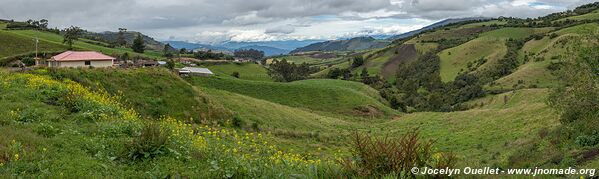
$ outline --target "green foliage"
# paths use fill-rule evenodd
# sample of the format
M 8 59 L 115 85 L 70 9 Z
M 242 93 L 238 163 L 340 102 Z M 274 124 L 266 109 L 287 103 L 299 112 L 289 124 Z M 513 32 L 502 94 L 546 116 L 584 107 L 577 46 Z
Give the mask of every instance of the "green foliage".
M 260 59 L 264 58 L 264 52 L 262 51 L 257 50 L 253 49 L 238 49 L 240 50 L 235 50 L 234 55 L 235 57 L 244 58 L 250 58 L 256 60 L 262 60 Z
M 556 89 L 551 95 L 549 100 L 549 104 L 560 112 L 561 116 L 561 122 L 567 126 L 573 127 L 571 132 L 579 135 L 584 134 L 590 135 L 598 131 L 597 125 L 599 116 L 599 99 L 596 97 L 599 96 L 599 50 L 596 48 L 587 48 L 581 50 L 577 58 L 572 60 L 566 61 L 559 72 L 560 78 L 562 85 Z
M 125 157 L 131 160 L 151 159 L 158 156 L 163 155 L 167 153 L 166 143 L 169 136 L 168 131 L 161 130 L 160 125 L 155 123 L 149 123 L 141 130 L 141 134 L 132 141 L 126 145 L 127 152 Z
M 310 69 L 309 65 L 305 63 L 301 64 L 302 65 L 297 65 L 293 63 L 289 63 L 284 59 L 281 61 L 274 61 L 270 64 L 268 74 L 269 75 L 273 78 L 273 80 L 280 82 L 288 82 L 306 79 L 308 78 L 312 71 Z
M 169 59 L 166 63 L 166 68 L 170 70 L 174 70 L 176 64 L 175 63 L 173 59 Z
M 136 38 L 135 38 L 131 47 L 134 52 L 139 53 L 144 53 L 145 49 L 145 46 L 143 36 L 139 33 Z
M 230 75 L 236 78 L 239 78 L 240 76 L 239 72 L 234 72 Z
M 352 137 L 352 142 L 350 146 L 352 150 L 352 158 L 343 161 L 344 168 L 350 172 L 362 176 L 379 177 L 393 175 L 398 178 L 411 178 L 417 176 L 411 172 L 412 167 L 448 168 L 455 166 L 456 158 L 451 154 L 435 154 L 441 157 L 434 157 L 435 152 L 433 148 L 433 142 L 421 139 L 417 131 L 411 131 L 396 139 L 392 139 L 387 137 L 383 138 L 378 138 L 356 133 Z
M 83 30 L 81 28 L 73 26 L 70 27 L 65 29 L 64 28 L 64 33 L 63 37 L 64 37 L 63 41 L 63 45 L 65 42 L 69 47 L 69 49 L 73 49 L 73 47 L 74 41 L 78 40 L 82 34 L 83 32 Z
M 360 55 L 356 56 L 353 59 L 351 67 L 354 68 L 361 66 L 364 64 L 364 58 Z

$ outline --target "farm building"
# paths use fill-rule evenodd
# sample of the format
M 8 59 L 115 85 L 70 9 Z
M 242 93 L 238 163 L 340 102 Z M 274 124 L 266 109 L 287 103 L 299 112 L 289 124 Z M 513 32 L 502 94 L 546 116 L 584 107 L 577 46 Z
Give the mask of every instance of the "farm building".
M 52 57 L 48 61 L 48 66 L 51 67 L 108 67 L 112 67 L 114 63 L 115 58 L 110 56 L 105 55 L 99 52 L 91 51 L 67 51 Z
M 213 75 L 212 71 L 208 70 L 210 69 L 204 68 L 189 67 L 185 67 L 179 70 L 179 74 L 183 76 L 191 75 L 198 76 L 208 76 Z

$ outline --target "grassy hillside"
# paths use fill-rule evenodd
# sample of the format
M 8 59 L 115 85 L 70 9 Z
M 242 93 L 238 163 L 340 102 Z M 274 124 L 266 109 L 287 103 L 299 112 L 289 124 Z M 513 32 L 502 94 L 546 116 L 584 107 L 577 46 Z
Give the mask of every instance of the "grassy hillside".
M 283 83 L 252 81 L 215 77 L 208 78 L 193 78 L 189 79 L 192 84 L 199 86 L 206 87 L 228 91 L 289 106 L 318 111 L 342 114 L 347 115 L 354 115 L 368 117 L 381 117 L 396 114 L 393 110 L 386 106 L 382 103 L 377 91 L 361 83 L 337 80 L 306 80 L 287 83 Z
M 17 55 L 29 52 L 34 52 L 35 50 L 32 38 L 35 39 L 36 35 L 39 37 L 41 46 L 40 45 L 39 51 L 63 51 L 67 49 L 67 46 L 62 43 L 64 39 L 60 35 L 48 32 L 38 32 L 31 30 L 0 30 L 0 38 L 8 39 L 5 41 L 0 41 L 0 45 L 12 47 L 0 54 L 0 58 Z M 95 44 L 100 44 L 102 43 L 84 39 L 76 41 L 73 46 L 76 50 L 92 50 L 101 52 L 108 55 L 117 54 L 121 54 L 126 52 L 134 56 L 137 55 L 149 58 L 162 58 L 159 52 L 148 51 L 143 54 L 138 54 L 127 48 L 110 48 Z M 16 44 L 10 42 L 17 42 Z
M 440 72 L 442 81 L 446 82 L 451 81 L 462 71 L 466 71 L 468 67 L 468 63 L 474 63 L 481 59 L 485 59 L 483 64 L 480 64 L 480 70 L 488 67 L 504 56 L 507 51 L 505 44 L 506 39 L 522 39 L 534 34 L 538 34 L 545 33 L 551 30 L 553 28 L 502 28 L 496 30 L 490 31 L 480 34 L 480 37 L 455 47 L 443 50 L 438 54 L 441 59 L 441 68 Z
M 412 128 L 418 127 L 426 138 L 433 139 L 442 150 L 455 152 L 460 159 L 459 166 L 508 166 L 509 156 L 523 143 L 534 139 L 540 130 L 550 129 L 559 124 L 558 117 L 544 102 L 547 93 L 546 89 L 532 89 L 530 90 L 523 90 L 490 96 L 471 102 L 477 108 L 465 111 L 446 113 L 425 112 L 409 114 L 394 120 L 375 125 L 373 132 L 383 135 L 398 135 Z
M 231 75 L 235 72 L 239 72 L 239 79 L 258 81 L 272 81 L 272 79 L 267 73 L 267 69 L 259 64 L 251 63 L 227 63 L 229 64 L 208 65 L 202 66 L 209 69 L 218 76 L 223 77 L 232 77 Z
M 599 25 L 594 23 L 589 24 L 584 24 L 563 29 L 554 32 L 557 36 L 553 38 L 547 36 L 539 40 L 534 39 L 526 43 L 520 51 L 519 57 L 519 61 L 523 63 L 518 69 L 511 74 L 497 80 L 495 85 L 491 88 L 498 88 L 507 89 L 515 87 L 556 87 L 556 83 L 557 77 L 553 75 L 549 68 L 551 64 L 557 63 L 576 55 L 575 53 L 579 48 L 591 45 L 585 36 L 592 35 L 599 35 Z
M 118 95 L 122 97 L 123 103 L 139 112 L 143 117 L 156 118 L 163 116 L 169 116 L 181 119 L 189 119 L 198 121 L 210 118 L 224 118 L 228 116 L 228 111 L 223 110 L 221 106 L 210 101 L 208 97 L 168 70 L 159 68 L 144 68 L 142 69 L 121 70 L 117 69 L 62 69 L 40 70 L 36 73 L 43 74 L 47 74 L 57 79 L 69 79 L 77 82 L 95 90 L 104 90 L 112 95 Z
M 0 30 L 0 46 L 3 46 L 0 49 L 0 58 L 17 55 L 25 54 L 31 52 L 35 52 L 35 47 L 34 38 L 29 37 L 16 34 L 9 31 Z M 54 43 L 43 40 L 41 40 L 39 44 L 39 48 L 40 52 L 51 52 L 62 51 L 67 49 L 66 45 Z

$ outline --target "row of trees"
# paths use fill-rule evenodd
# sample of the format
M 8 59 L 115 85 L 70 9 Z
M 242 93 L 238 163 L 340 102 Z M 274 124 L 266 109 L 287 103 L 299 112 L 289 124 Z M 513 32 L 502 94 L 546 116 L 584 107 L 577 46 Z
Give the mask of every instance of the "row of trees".
M 265 55 L 263 51 L 261 51 L 253 49 L 239 49 L 234 51 L 234 55 L 235 57 L 244 58 L 248 58 L 256 60 L 260 60 L 264 58 Z
M 280 60 L 282 61 L 274 60 L 270 65 L 268 71 L 268 75 L 272 77 L 275 81 L 282 82 L 288 82 L 300 80 L 307 79 L 311 73 L 318 71 L 319 69 L 314 68 L 310 67 L 307 63 L 303 63 L 299 65 L 293 63 L 289 63 L 286 59 Z

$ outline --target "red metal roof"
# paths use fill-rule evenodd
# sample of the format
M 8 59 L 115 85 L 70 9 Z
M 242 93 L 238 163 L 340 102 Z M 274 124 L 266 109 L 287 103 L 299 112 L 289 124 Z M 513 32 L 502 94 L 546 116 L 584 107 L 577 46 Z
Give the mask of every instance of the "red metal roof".
M 51 59 L 57 61 L 94 61 L 111 60 L 115 60 L 115 58 L 110 56 L 105 55 L 101 53 L 93 51 L 67 51 L 52 57 Z

